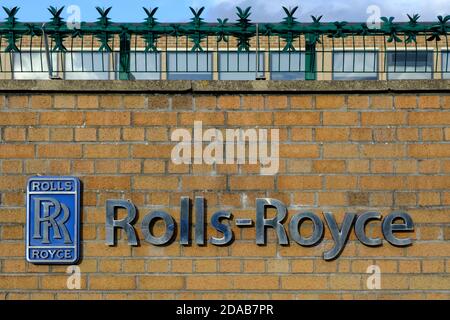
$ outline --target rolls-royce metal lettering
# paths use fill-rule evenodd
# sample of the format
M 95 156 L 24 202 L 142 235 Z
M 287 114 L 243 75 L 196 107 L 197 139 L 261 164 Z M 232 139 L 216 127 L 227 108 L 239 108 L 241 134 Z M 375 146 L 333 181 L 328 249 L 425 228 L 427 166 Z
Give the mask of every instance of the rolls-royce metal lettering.
M 398 232 L 414 232 L 414 224 L 410 215 L 405 212 L 394 212 L 384 217 L 379 212 L 368 212 L 358 215 L 351 213 L 346 213 L 343 218 L 337 218 L 330 212 L 323 213 L 323 221 L 319 215 L 309 212 L 301 212 L 293 215 L 287 223 L 287 207 L 279 200 L 267 198 L 256 199 L 256 210 L 255 217 L 241 217 L 233 222 L 233 214 L 228 211 L 219 211 L 211 214 L 210 223 L 213 229 L 217 231 L 208 238 L 206 224 L 206 203 L 204 197 L 196 197 L 194 201 L 194 222 L 192 226 L 192 215 L 191 200 L 187 197 L 182 197 L 180 203 L 180 213 L 178 221 L 167 212 L 158 210 L 148 213 L 144 216 L 141 224 L 142 232 L 145 241 L 154 245 L 168 245 L 176 239 L 179 230 L 179 243 L 184 246 L 189 246 L 193 245 L 202 246 L 207 242 L 216 246 L 222 246 L 232 244 L 234 237 L 232 227 L 252 227 L 256 228 L 256 237 L 255 241 L 257 245 L 267 245 L 267 232 L 273 232 L 279 245 L 289 245 L 289 238 L 293 240 L 293 244 L 308 247 L 318 245 L 324 237 L 326 227 L 333 243 L 323 254 L 325 260 L 337 259 L 344 249 L 353 228 L 357 239 L 366 246 L 382 246 L 383 240 L 379 238 L 372 238 L 366 234 L 366 227 L 372 220 L 378 220 L 383 235 L 386 241 L 395 246 L 407 246 L 412 244 L 412 239 L 404 237 L 399 238 L 394 234 Z M 121 200 L 108 200 L 106 204 L 106 244 L 115 245 L 116 229 L 124 229 L 129 245 L 137 245 L 138 241 L 136 234 L 135 225 L 137 213 L 136 207 L 129 201 Z M 153 230 L 156 220 L 163 220 L 164 224 L 162 235 L 155 236 Z M 312 234 L 308 236 L 302 234 L 302 223 L 312 223 Z M 120 220 L 115 220 L 115 211 L 119 208 L 125 209 L 127 214 L 125 218 Z M 195 237 L 192 245 L 191 238 L 192 229 L 194 229 Z M 253 227 L 253 221 L 257 221 Z

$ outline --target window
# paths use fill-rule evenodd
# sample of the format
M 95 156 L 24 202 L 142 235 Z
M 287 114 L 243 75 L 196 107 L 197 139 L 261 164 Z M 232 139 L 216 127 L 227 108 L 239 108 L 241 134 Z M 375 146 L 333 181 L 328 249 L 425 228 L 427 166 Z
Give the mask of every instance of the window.
M 69 52 L 65 54 L 64 75 L 65 79 L 74 80 L 109 80 L 110 64 L 110 53 L 102 52 Z
M 397 51 L 395 52 L 387 52 L 387 69 L 388 73 L 387 75 L 389 80 L 410 79 L 432 79 L 433 63 L 433 53 L 426 51 Z
M 138 80 L 159 80 L 161 77 L 161 54 L 158 52 L 130 52 L 130 71 L 132 76 L 131 79 Z M 120 69 L 120 55 L 121 54 L 117 53 L 116 58 L 116 79 L 119 79 Z
M 270 55 L 270 64 L 271 80 L 305 80 L 305 53 L 301 52 L 271 52 Z
M 256 52 L 222 52 L 218 54 L 219 80 L 255 80 L 257 76 L 256 72 L 257 68 L 256 63 Z M 264 73 L 264 53 L 259 53 L 258 70 L 258 76 Z
M 213 66 L 212 61 L 212 53 L 200 52 L 167 52 L 167 72 L 168 80 L 212 80 L 212 70 Z
M 443 51 L 442 54 L 442 78 L 445 79 L 450 79 L 450 51 Z
M 32 79 L 40 80 L 41 79 L 49 79 L 48 65 L 47 56 L 45 52 L 30 52 L 22 51 L 21 53 L 17 52 L 12 54 L 12 60 L 13 78 L 21 80 Z M 54 72 L 57 70 L 57 54 L 53 53 L 50 56 Z
M 348 52 L 333 52 L 333 80 L 377 80 L 378 76 L 378 53 L 375 51 L 352 51 Z

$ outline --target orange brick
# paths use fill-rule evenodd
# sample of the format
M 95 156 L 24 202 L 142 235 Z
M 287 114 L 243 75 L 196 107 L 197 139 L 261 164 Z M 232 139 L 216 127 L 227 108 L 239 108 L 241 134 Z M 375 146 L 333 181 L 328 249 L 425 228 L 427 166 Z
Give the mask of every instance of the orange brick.
M 290 104 L 292 109 L 312 109 L 313 107 L 313 100 L 312 96 L 291 96 L 290 100 Z
M 49 109 L 53 107 L 52 101 L 52 97 L 47 95 L 33 95 L 35 96 L 31 96 L 31 108 L 38 109 Z
M 6 141 L 25 141 L 26 137 L 26 129 L 24 128 L 14 128 L 6 127 L 4 130 L 3 135 L 3 139 Z
M 342 190 L 355 189 L 357 184 L 357 180 L 356 177 L 350 176 L 327 176 L 325 180 L 325 183 L 326 189 L 332 190 L 335 189 Z
M 160 126 L 161 124 L 170 125 L 175 125 L 177 122 L 177 112 L 134 112 L 133 115 L 133 124 L 139 126 L 148 126 L 153 125 Z
M 127 158 L 129 155 L 129 147 L 126 145 L 101 145 L 94 144 L 90 145 L 85 145 L 84 148 L 85 158 L 105 158 L 109 159 L 114 158 Z
M 400 144 L 373 144 L 369 145 L 362 145 L 362 156 L 369 158 L 400 158 L 405 156 L 406 154 L 405 146 Z
M 40 119 L 39 123 L 42 125 L 83 125 L 83 112 L 71 112 L 59 111 L 57 112 L 44 112 L 40 113 Z
M 29 104 L 29 100 L 28 96 L 12 95 L 8 96 L 7 97 L 7 104 L 8 108 L 14 109 L 17 108 L 28 108 Z
M 297 126 L 304 125 L 320 125 L 320 114 L 317 112 L 276 112 L 274 115 L 274 124 L 277 125 L 299 125 Z
M 395 112 L 363 112 L 361 115 L 361 124 L 366 126 L 367 125 L 378 126 L 383 125 L 381 126 L 397 125 L 406 124 L 406 113 L 399 111 Z
M 348 128 L 316 128 L 315 131 L 316 132 L 316 136 L 315 140 L 318 141 L 347 141 L 349 137 L 349 132 Z
M 6 159 L 9 158 L 30 158 L 34 157 L 34 146 L 32 145 L 20 145 L 6 144 L 8 145 L 2 144 L 4 145 L 0 145 L 0 158 Z
M 171 145 L 132 145 L 132 156 L 135 158 L 165 158 L 170 159 L 173 146 Z
M 391 96 L 386 96 L 381 95 L 377 96 L 371 96 L 370 98 L 371 102 L 370 104 L 371 108 L 378 109 L 389 109 L 393 108 L 393 97 Z
M 184 278 L 179 276 L 164 276 L 158 275 L 160 276 L 138 276 L 138 288 L 142 290 L 179 290 L 184 288 Z
M 323 125 L 346 125 L 344 126 L 358 125 L 359 121 L 358 117 L 358 113 L 354 112 L 323 112 Z
M 123 160 L 125 161 L 120 161 L 119 166 L 119 173 L 123 173 L 127 174 L 132 173 L 140 173 L 141 171 L 141 161 L 139 160 Z
M 87 190 L 91 189 L 100 190 L 129 190 L 131 182 L 130 181 L 130 177 L 124 176 L 90 176 L 82 178 Z M 121 255 L 120 250 L 116 254 Z
M 145 160 L 144 163 L 144 173 L 164 173 L 165 171 L 165 165 L 164 161 L 160 160 Z
M 107 109 L 116 109 L 122 107 L 122 98 L 124 98 L 120 95 L 103 95 L 105 96 L 100 96 L 100 108 Z
M 291 265 L 291 271 L 294 273 L 312 273 L 314 269 L 314 264 L 313 260 L 298 259 L 296 260 L 292 260 Z
M 145 138 L 145 129 L 141 128 L 124 128 L 122 134 L 123 132 L 123 139 L 126 141 L 143 141 Z
M 449 122 L 450 124 L 450 112 L 412 112 L 410 113 L 409 114 L 409 122 L 407 122 L 411 125 L 444 125 L 442 126 L 448 125 Z
M 320 150 L 318 145 L 313 145 L 307 144 L 309 145 L 297 144 L 281 144 L 280 147 L 279 154 L 281 158 L 318 158 Z
M 177 177 L 171 176 L 138 176 L 134 178 L 133 187 L 134 189 L 157 190 L 168 190 L 173 191 L 178 189 L 178 181 Z
M 313 137 L 312 133 L 313 133 L 312 129 L 298 128 L 292 128 L 291 131 L 291 137 L 292 141 L 312 141 Z
M 322 181 L 321 177 L 317 176 L 279 176 L 278 181 L 278 188 L 282 190 L 301 190 L 318 189 L 322 189 Z
M 4 290 L 24 290 L 37 289 L 38 285 L 38 277 L 34 276 L 10 275 L 1 275 L 0 278 L 0 287 Z
M 196 110 L 200 110 L 207 109 L 212 110 L 216 109 L 217 100 L 216 96 L 211 96 L 207 95 L 209 96 L 196 96 L 195 99 L 195 106 Z
M 285 276 L 281 277 L 281 288 L 288 290 L 322 290 L 327 289 L 327 277 L 322 275 L 295 275 L 293 276 Z
M 3 226 L 2 227 L 1 238 L 4 240 L 19 240 L 23 239 L 24 231 L 24 226 L 20 225 L 5 225 Z
M 210 273 L 217 272 L 218 270 L 217 266 L 218 264 L 216 260 L 214 259 L 207 259 L 205 260 L 197 260 L 195 261 L 194 268 L 195 272 L 202 273 Z
M 279 288 L 279 276 L 270 276 L 266 275 L 258 276 L 253 275 L 249 276 L 244 276 L 240 275 L 235 277 L 233 283 L 233 289 L 258 290 L 271 290 Z
M 99 99 L 98 95 L 80 95 L 78 96 L 77 97 L 77 105 L 79 109 L 94 109 L 98 108 L 99 104 Z
M 89 288 L 92 290 L 131 290 L 136 288 L 136 278 L 133 276 L 113 276 L 113 277 L 105 275 L 89 275 Z
M 395 190 L 404 188 L 404 182 L 402 177 L 398 176 L 362 176 L 360 182 L 362 188 L 368 190 Z
M 437 96 L 419 96 L 419 108 L 430 109 L 440 108 L 440 96 L 435 95 Z
M 274 189 L 274 181 L 273 177 L 255 176 L 231 176 L 229 182 L 231 190 L 258 190 L 256 189 L 270 190 Z M 220 185 L 223 189 L 224 184 Z
M 121 139 L 121 129 L 119 128 L 112 128 L 108 127 L 106 128 L 102 127 L 98 129 L 98 137 L 99 141 L 120 141 Z
M 125 108 L 129 109 L 133 109 L 144 108 L 145 106 L 145 97 L 141 95 L 125 95 L 123 98 L 123 104 Z
M 167 109 L 169 106 L 169 98 L 167 95 L 163 94 L 151 94 L 153 95 L 148 95 L 147 100 L 148 98 L 148 107 L 152 109 Z
M 86 125 L 106 125 L 110 126 L 117 125 L 130 125 L 131 119 L 130 112 L 86 112 Z
M 258 96 L 254 95 L 244 95 L 242 98 L 242 106 L 244 109 L 255 110 L 260 110 L 264 109 L 264 97 L 259 95 Z
M 418 141 L 419 137 L 418 129 L 416 128 L 397 128 L 397 136 L 398 140 L 403 141 Z
M 423 128 L 422 131 L 422 141 L 440 141 L 444 139 L 444 133 L 442 128 Z
M 408 146 L 408 155 L 413 158 L 446 158 L 450 156 L 450 148 L 445 144 L 412 144 Z
M 37 154 L 39 158 L 80 158 L 82 154 L 81 145 L 65 144 L 48 144 L 44 145 L 37 145 Z
M 75 96 L 71 95 L 58 95 L 54 96 L 54 107 L 60 109 L 73 109 L 75 106 Z
M 319 95 L 321 96 L 316 96 L 316 108 L 319 109 L 336 109 L 343 108 L 345 105 L 345 96 L 341 95 Z
M 413 109 L 417 107 L 417 97 L 408 95 L 409 96 L 403 95 L 405 96 L 395 96 L 394 100 L 395 106 L 398 109 L 406 109 L 408 108 Z
M 367 109 L 369 106 L 369 98 L 368 96 L 350 95 L 352 96 L 348 96 L 348 108 L 351 109 Z
M 94 128 L 75 128 L 75 141 L 96 141 L 97 139 L 97 130 Z
M 319 160 L 313 162 L 313 166 L 314 172 L 321 173 L 336 173 L 343 172 L 345 169 L 345 161 L 343 160 Z
M 182 179 L 182 190 L 218 190 L 222 189 L 226 187 L 226 177 L 216 176 L 184 176 Z
M 192 96 L 186 95 L 176 95 L 172 97 L 172 109 L 175 110 L 192 110 L 193 108 L 193 100 Z
M 354 144 L 340 144 L 334 143 L 332 144 L 325 144 L 323 147 L 323 157 L 326 158 L 355 158 L 359 157 L 359 153 L 358 146 Z
M 0 125 L 8 125 L 12 126 L 25 125 L 35 125 L 37 121 L 37 114 L 33 113 L 25 112 L 1 112 L 0 115 Z
M 73 129 L 71 128 L 51 128 L 50 131 L 50 140 L 54 142 L 65 141 L 73 141 Z
M 219 109 L 239 109 L 240 107 L 240 103 L 241 97 L 239 96 L 233 96 L 223 95 L 218 97 L 218 100 L 217 104 Z
M 49 133 L 50 132 L 49 128 L 28 128 L 28 140 L 31 141 L 48 141 L 50 136 Z
M 179 115 L 179 124 L 182 125 L 193 126 L 195 121 L 201 121 L 204 126 L 208 125 L 212 125 L 217 126 L 224 125 L 225 121 L 225 113 L 223 112 L 181 112 Z
M 225 290 L 233 288 L 233 276 L 218 276 L 190 276 L 186 277 L 186 289 L 191 290 L 200 290 L 204 288 L 208 288 L 210 290 Z
M 372 129 L 368 128 L 350 128 L 350 140 L 353 141 L 371 141 L 372 139 Z
M 286 95 L 272 95 L 266 97 L 266 107 L 269 109 L 286 109 L 288 104 L 288 99 Z
M 246 126 L 255 126 L 260 125 L 258 126 L 271 125 L 272 123 L 272 113 L 268 112 L 229 112 L 228 115 L 227 125 Z

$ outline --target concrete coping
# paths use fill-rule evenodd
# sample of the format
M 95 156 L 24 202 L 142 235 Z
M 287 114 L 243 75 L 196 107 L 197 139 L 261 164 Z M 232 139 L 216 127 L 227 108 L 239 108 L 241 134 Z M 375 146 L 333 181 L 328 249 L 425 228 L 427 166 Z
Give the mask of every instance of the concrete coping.
M 421 93 L 431 92 L 450 93 L 450 80 L 406 80 L 384 81 L 270 81 L 266 80 L 250 81 L 172 81 L 162 80 L 144 81 L 90 80 L 0 80 L 0 93 L 50 93 L 54 92 L 71 93 L 168 93 L 215 94 L 270 93 L 278 94 L 295 93 L 300 94 L 315 93 L 319 94 L 330 93 L 397 93 L 408 92 Z

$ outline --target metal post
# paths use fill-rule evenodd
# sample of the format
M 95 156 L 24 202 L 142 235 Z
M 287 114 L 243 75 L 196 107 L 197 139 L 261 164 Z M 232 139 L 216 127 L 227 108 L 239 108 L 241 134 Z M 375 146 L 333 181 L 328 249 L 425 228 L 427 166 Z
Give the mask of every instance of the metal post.
M 44 42 L 46 54 L 46 57 L 48 68 L 49 79 L 60 79 L 57 77 L 53 76 L 53 65 L 50 59 L 51 58 L 48 40 L 48 36 L 45 32 L 45 26 L 46 24 L 44 23 L 41 28 L 43 37 L 44 37 Z
M 122 33 L 120 37 L 120 48 L 119 69 L 119 80 L 129 80 L 131 79 L 130 68 L 130 60 L 131 42 L 128 33 Z
M 312 40 L 313 36 L 310 34 L 306 34 L 305 37 L 305 80 L 315 80 L 317 79 L 316 68 L 316 45 L 314 41 Z
M 259 48 L 260 44 L 259 39 L 259 24 L 257 23 L 255 27 L 256 27 L 256 65 L 255 76 L 255 80 L 264 80 L 266 79 L 264 75 L 260 76 L 259 71 Z

